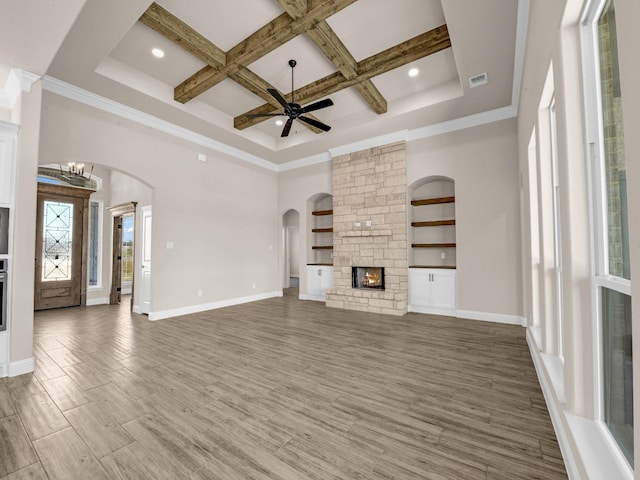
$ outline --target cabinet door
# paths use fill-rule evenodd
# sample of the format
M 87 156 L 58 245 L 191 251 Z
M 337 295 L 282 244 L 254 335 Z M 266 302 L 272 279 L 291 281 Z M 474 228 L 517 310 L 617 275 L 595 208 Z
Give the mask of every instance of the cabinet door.
M 434 269 L 435 270 L 430 270 L 432 282 L 430 282 L 432 295 L 431 296 L 431 306 L 441 308 L 455 308 L 455 271 Z
M 321 294 L 322 270 L 316 266 L 309 266 L 307 272 L 307 294 L 316 296 Z
M 410 293 L 409 302 L 411 305 L 430 306 L 431 289 L 430 285 L 430 270 L 424 269 L 410 269 Z
M 322 275 L 320 285 L 322 295 L 325 294 L 327 289 L 333 287 L 333 267 L 323 267 L 321 270 Z

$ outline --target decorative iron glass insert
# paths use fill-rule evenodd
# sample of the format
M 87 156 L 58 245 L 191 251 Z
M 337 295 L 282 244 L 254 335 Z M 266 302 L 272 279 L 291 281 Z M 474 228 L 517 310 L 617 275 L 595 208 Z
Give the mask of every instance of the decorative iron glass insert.
M 385 284 L 384 267 L 352 267 L 352 288 L 365 289 L 372 289 L 385 290 Z
M 73 233 L 72 229 L 73 221 L 73 204 L 60 202 L 44 201 L 44 212 L 43 256 L 42 281 L 71 280 L 72 246 Z

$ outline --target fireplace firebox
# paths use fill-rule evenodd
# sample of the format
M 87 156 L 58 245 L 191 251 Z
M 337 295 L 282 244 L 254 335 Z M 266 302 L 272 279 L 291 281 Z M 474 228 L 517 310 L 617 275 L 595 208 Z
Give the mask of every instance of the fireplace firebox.
M 385 290 L 385 282 L 384 267 L 352 267 L 352 288 L 363 289 L 370 289 Z

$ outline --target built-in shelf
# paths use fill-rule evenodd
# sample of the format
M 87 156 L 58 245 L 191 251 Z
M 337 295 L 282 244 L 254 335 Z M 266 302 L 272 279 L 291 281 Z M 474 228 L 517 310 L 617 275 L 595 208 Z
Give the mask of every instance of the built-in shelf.
M 330 228 L 313 228 L 312 231 L 314 233 L 328 233 L 333 232 L 333 227 L 328 227 Z
M 333 246 L 331 245 L 329 246 L 312 246 L 312 249 L 315 250 L 332 250 L 333 248 Z
M 412 222 L 411 225 L 413 227 L 431 227 L 438 226 L 455 225 L 455 219 L 450 219 L 448 220 L 425 221 Z
M 445 197 L 440 197 L 424 199 L 420 199 L 412 200 L 411 203 L 412 206 L 430 205 L 448 203 L 455 203 L 455 196 L 447 196 Z
M 456 243 L 413 243 L 411 248 L 454 248 L 456 247 Z
M 312 211 L 312 215 L 317 216 L 322 216 L 331 215 L 333 214 L 333 210 L 331 209 L 329 210 L 324 210 Z
M 413 268 L 432 269 L 456 269 L 456 265 L 410 265 L 409 268 Z

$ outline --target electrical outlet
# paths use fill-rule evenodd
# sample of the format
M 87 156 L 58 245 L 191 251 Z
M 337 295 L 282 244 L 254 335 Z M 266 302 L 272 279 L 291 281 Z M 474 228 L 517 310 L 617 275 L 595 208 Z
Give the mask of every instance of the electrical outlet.
M 197 290 L 197 295 L 198 297 L 202 297 L 203 293 L 204 292 L 200 289 Z
M 361 222 L 355 222 L 355 226 L 356 228 L 360 228 L 361 226 Z
M 370 220 L 366 220 L 366 225 L 367 227 L 371 227 L 372 225 L 372 221 Z
M 441 252 L 441 259 L 444 260 L 446 256 L 445 252 L 443 252 L 445 251 Z
M 252 288 L 255 289 L 256 287 L 256 283 L 254 283 L 256 282 L 252 283 Z

